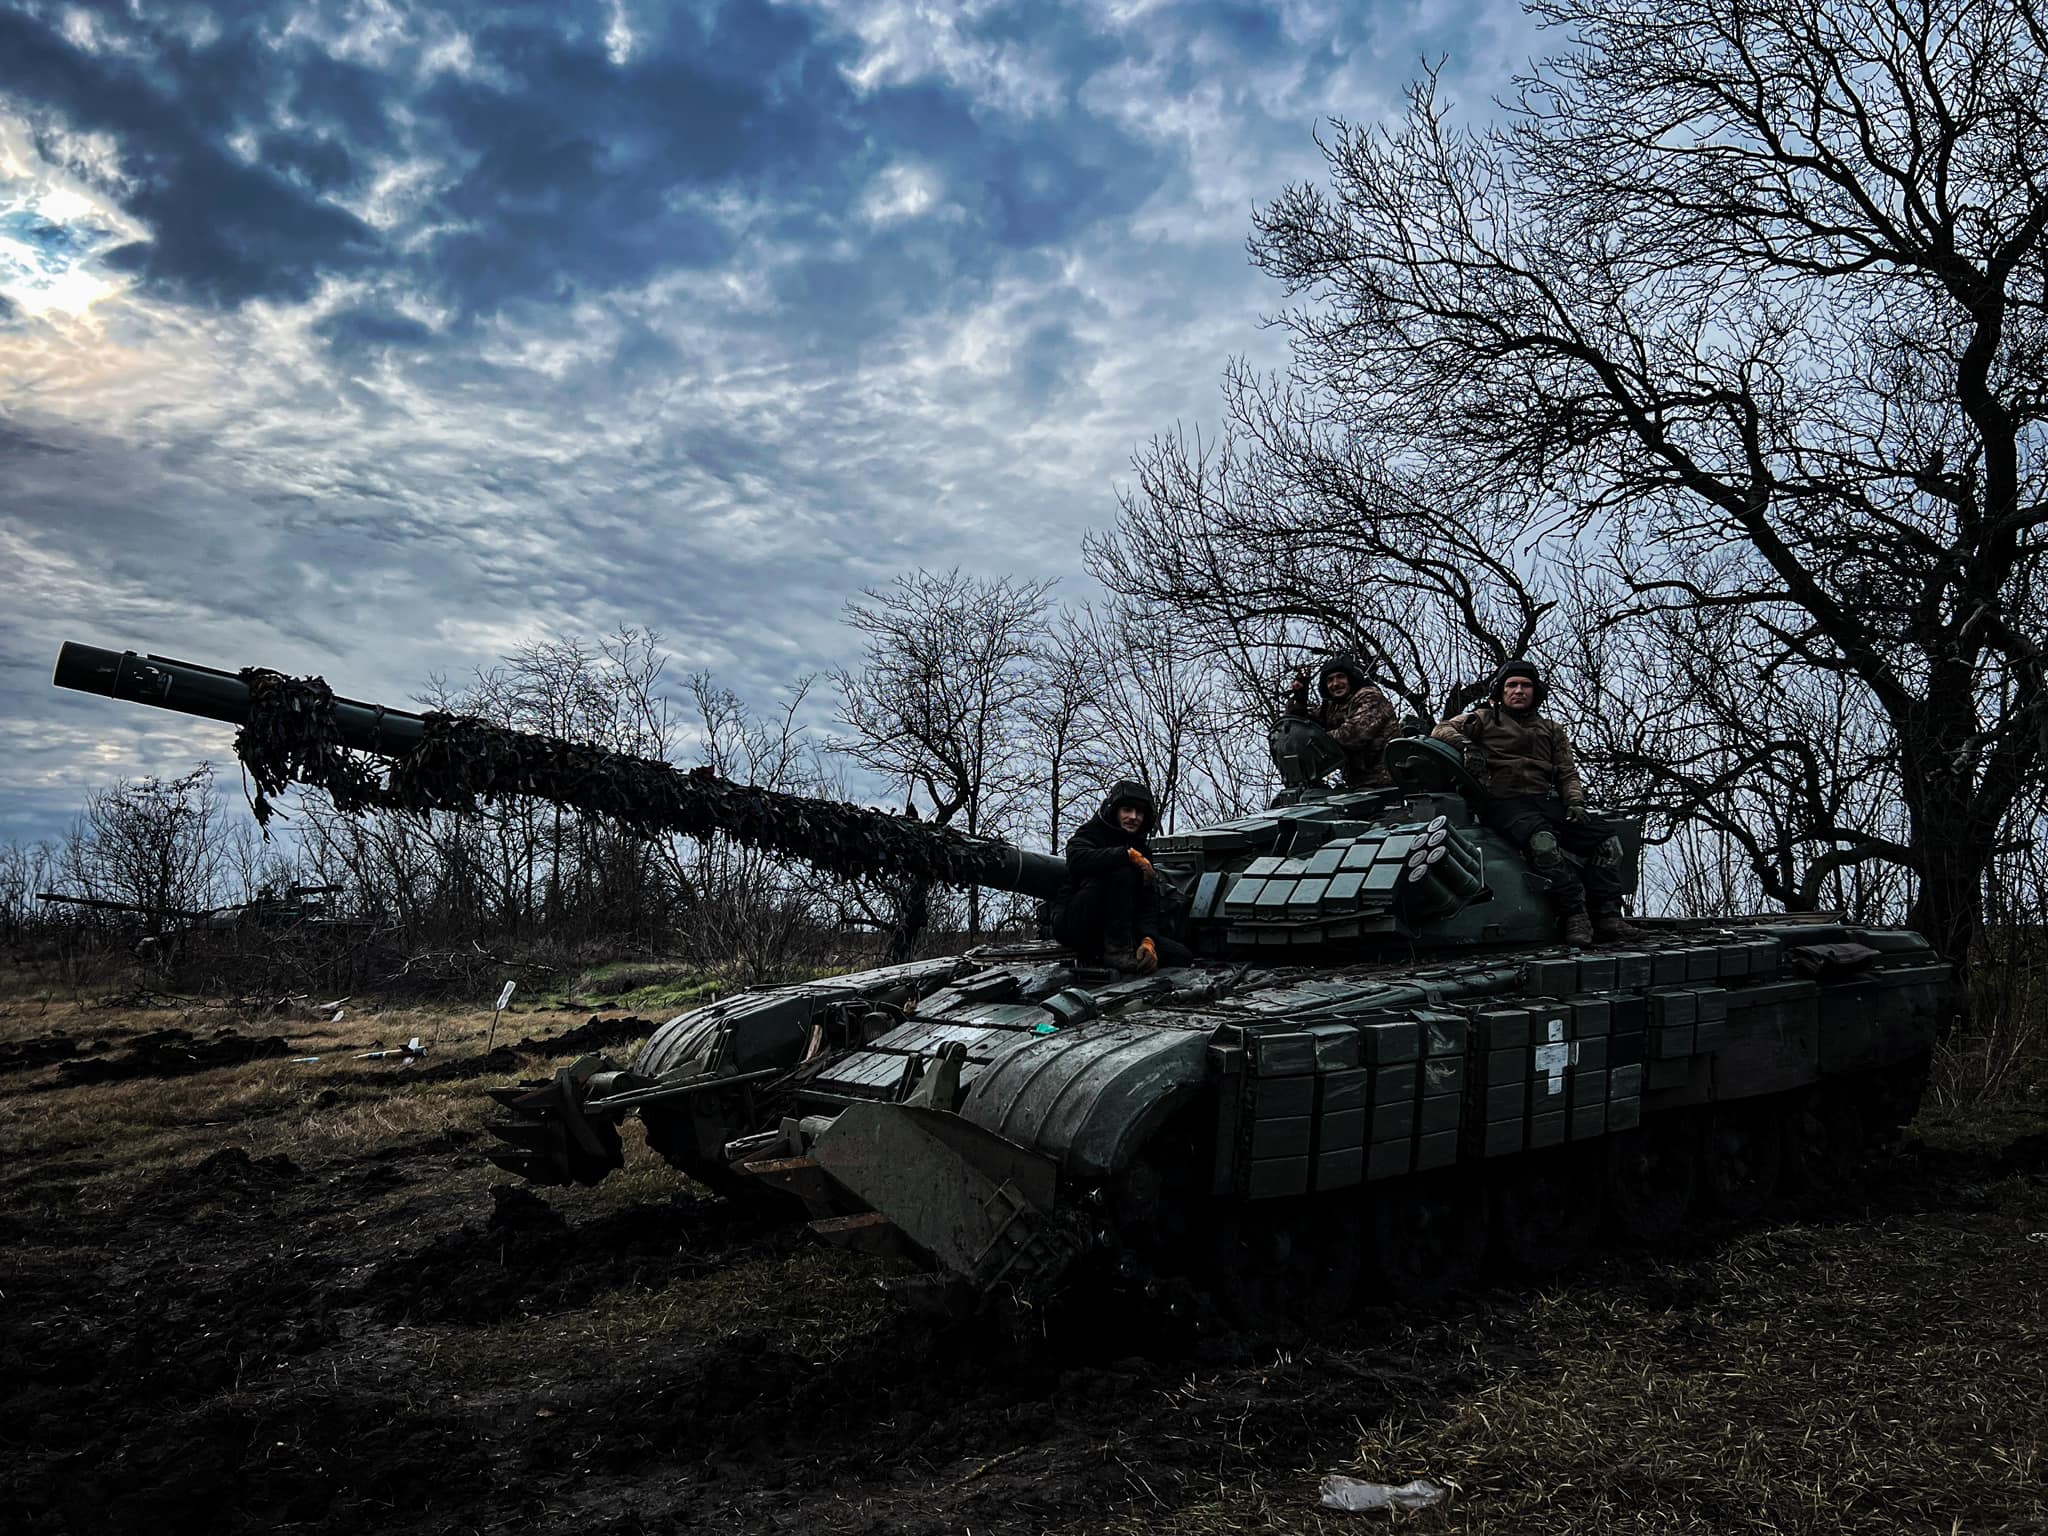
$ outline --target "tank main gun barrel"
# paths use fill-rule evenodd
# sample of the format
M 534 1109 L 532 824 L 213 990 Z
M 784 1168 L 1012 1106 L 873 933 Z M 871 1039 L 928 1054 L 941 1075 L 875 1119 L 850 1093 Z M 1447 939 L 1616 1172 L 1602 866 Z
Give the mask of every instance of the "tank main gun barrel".
M 344 810 L 376 805 L 417 811 L 473 809 L 477 802 L 530 795 L 647 832 L 699 836 L 715 832 L 849 876 L 891 874 L 1051 897 L 1065 878 L 1064 859 L 856 805 L 746 786 L 661 761 L 499 727 L 473 717 L 408 711 L 334 695 L 317 679 L 293 680 L 259 668 L 232 672 L 170 658 L 67 642 L 59 652 L 54 685 L 237 725 L 236 749 L 265 795 L 293 781 L 328 790 Z M 342 749 L 390 763 L 383 782 Z
M 171 658 L 120 651 L 74 642 L 63 643 L 53 675 L 53 685 L 240 726 L 248 722 L 251 712 L 251 688 L 241 674 Z M 427 729 L 426 715 L 336 696 L 332 699 L 334 724 L 344 746 L 389 758 L 400 758 L 419 745 Z

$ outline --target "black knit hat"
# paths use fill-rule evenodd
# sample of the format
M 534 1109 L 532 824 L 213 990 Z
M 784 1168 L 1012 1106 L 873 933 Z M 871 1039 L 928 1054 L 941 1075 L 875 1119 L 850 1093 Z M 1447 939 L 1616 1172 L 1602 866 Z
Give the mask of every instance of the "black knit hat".
M 1113 785 L 1101 809 L 1101 813 L 1107 820 L 1114 820 L 1116 811 L 1120 806 L 1131 805 L 1143 811 L 1149 828 L 1156 823 L 1158 815 L 1157 803 L 1149 788 L 1139 781 L 1123 780 Z
M 1534 705 L 1540 706 L 1547 696 L 1547 685 L 1538 664 L 1525 659 L 1515 659 L 1504 664 L 1497 671 L 1492 681 L 1490 696 L 1495 703 L 1500 703 L 1503 698 L 1505 684 L 1509 679 L 1519 677 L 1528 679 L 1534 686 Z
M 1348 676 L 1354 689 L 1362 688 L 1368 681 L 1367 674 L 1355 655 L 1339 652 L 1328 657 L 1318 668 L 1317 677 L 1319 689 L 1332 673 L 1342 673 Z

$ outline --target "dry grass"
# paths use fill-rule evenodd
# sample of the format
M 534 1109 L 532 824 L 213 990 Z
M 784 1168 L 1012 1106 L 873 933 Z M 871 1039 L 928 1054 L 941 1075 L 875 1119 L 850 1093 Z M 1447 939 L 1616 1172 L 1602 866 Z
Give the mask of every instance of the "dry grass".
M 577 1189 L 571 1198 L 579 1210 L 598 1212 L 626 1209 L 683 1198 L 714 1198 L 710 1191 L 678 1172 L 648 1148 L 637 1128 L 630 1121 L 622 1130 L 625 1165 L 593 1189 Z
M 1369 1517 L 1321 1511 L 1315 1498 L 1320 1475 L 1331 1470 L 1392 1484 L 1426 1476 L 1455 1490 L 1447 1504 L 1396 1519 L 1414 1533 L 2029 1532 L 2048 1530 L 2048 1207 L 2039 1174 L 2022 1172 L 1985 1187 L 1980 1209 L 1820 1225 L 1788 1224 L 1739 1235 L 1708 1255 L 1667 1263 L 1613 1259 L 1569 1287 L 1488 1304 L 1464 1326 L 1479 1382 L 1431 1409 L 1388 1412 L 1359 1427 L 1356 1454 L 1341 1466 L 1305 1466 L 1288 1489 L 1229 1483 L 1195 1502 L 1106 1528 L 1146 1536 L 1206 1536 L 1223 1531 L 1320 1532 L 1355 1528 Z
M 223 1028 L 251 1038 L 282 1034 L 297 1054 L 321 1058 L 313 1064 L 271 1059 L 181 1076 L 71 1085 L 49 1092 L 59 1078 L 55 1067 L 0 1078 L 0 1158 L 31 1159 L 95 1148 L 112 1154 L 103 1173 L 127 1177 L 193 1160 L 220 1146 L 224 1127 L 253 1156 L 281 1153 L 311 1164 L 461 1128 L 479 1132 L 494 1108 L 484 1091 L 494 1077 L 418 1082 L 403 1060 L 357 1061 L 358 1052 L 397 1047 L 416 1036 L 436 1043 L 426 1063 L 481 1053 L 489 1029 L 490 1012 L 409 1007 L 381 1011 L 344 1005 L 340 1023 L 299 1021 L 210 1007 L 166 1009 L 108 1009 L 80 1002 L 17 1002 L 0 1009 L 0 1041 L 24 1041 L 57 1033 L 105 1043 L 115 1052 L 136 1035 L 177 1027 L 205 1037 Z M 559 1033 L 585 1021 L 582 1013 L 534 1012 L 505 1015 L 499 1022 L 498 1043 Z M 529 1058 L 522 1073 L 537 1077 L 570 1058 Z M 366 1072 L 385 1080 L 377 1083 L 346 1081 Z

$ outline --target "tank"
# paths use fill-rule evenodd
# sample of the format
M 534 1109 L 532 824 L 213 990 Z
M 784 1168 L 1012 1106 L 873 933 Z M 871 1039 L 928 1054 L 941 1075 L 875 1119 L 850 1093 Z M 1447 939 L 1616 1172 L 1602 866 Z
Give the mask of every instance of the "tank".
M 974 1292 L 1031 1304 L 1061 1293 L 1117 1293 L 1158 1311 L 1215 1311 L 1239 1323 L 1334 1316 L 1366 1285 L 1406 1302 L 1470 1285 L 1489 1258 L 1527 1276 L 1563 1268 L 1606 1226 L 1637 1242 L 1667 1240 L 1691 1222 L 1753 1217 L 1784 1184 L 1832 1195 L 1914 1114 L 1934 1041 L 1957 1005 L 1954 973 L 1915 932 L 1779 914 L 1706 921 L 1646 920 L 1640 942 L 1580 950 L 1559 944 L 1546 880 L 1479 819 L 1482 792 L 1446 746 L 1419 735 L 1389 744 L 1390 789 L 1346 792 L 1323 784 L 1337 754 L 1314 725 L 1284 720 L 1271 742 L 1286 787 L 1268 812 L 1151 839 L 1166 907 L 1194 962 L 1140 976 L 1091 965 L 1050 941 L 1010 944 L 732 996 L 667 1021 L 628 1064 L 588 1055 L 544 1082 L 499 1088 L 499 1165 L 535 1183 L 594 1185 L 621 1164 L 627 1119 L 667 1163 L 723 1195 L 764 1203 L 842 1247 L 904 1255 Z M 788 796 L 448 715 L 420 715 L 334 697 L 323 683 L 67 644 L 57 684 L 240 724 L 237 748 L 264 794 L 293 779 L 329 790 L 340 804 L 459 808 L 509 793 L 535 794 L 652 831 L 721 831 L 842 874 L 884 873 L 1051 896 L 1065 873 L 1061 859 L 859 807 Z M 1624 875 L 1633 886 L 1640 829 L 1620 821 Z

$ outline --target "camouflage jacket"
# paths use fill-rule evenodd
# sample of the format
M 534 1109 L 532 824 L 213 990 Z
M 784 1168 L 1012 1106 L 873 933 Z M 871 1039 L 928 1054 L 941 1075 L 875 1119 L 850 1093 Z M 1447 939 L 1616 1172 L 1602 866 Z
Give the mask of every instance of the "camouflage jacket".
M 1311 707 L 1306 686 L 1295 688 L 1288 697 L 1287 713 L 1315 721 L 1344 749 L 1343 782 L 1350 788 L 1385 787 L 1393 782 L 1381 761 L 1385 747 L 1397 731 L 1397 715 L 1383 691 L 1370 684 L 1360 684 L 1343 699 L 1325 698 Z
M 1487 704 L 1438 725 L 1432 735 L 1465 751 L 1476 749 L 1485 757 L 1484 786 L 1494 798 L 1558 796 L 1567 806 L 1584 805 L 1586 796 L 1567 734 L 1561 725 L 1534 712 L 1519 716 L 1496 704 Z

